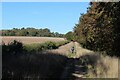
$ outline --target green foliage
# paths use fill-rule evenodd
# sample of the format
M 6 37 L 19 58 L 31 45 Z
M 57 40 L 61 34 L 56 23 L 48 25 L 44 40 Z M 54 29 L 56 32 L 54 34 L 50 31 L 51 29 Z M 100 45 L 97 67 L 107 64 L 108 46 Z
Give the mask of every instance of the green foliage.
M 2 42 L 2 51 L 4 55 L 15 55 L 19 53 L 26 52 L 31 52 L 29 53 L 34 52 L 39 52 L 50 49 L 56 49 L 61 46 L 66 44 L 70 42 L 69 41 L 65 41 L 57 42 L 58 43 L 54 42 L 51 42 L 51 41 L 43 43 L 35 44 L 37 43 L 31 44 L 25 44 L 23 45 L 22 43 L 15 40 L 12 42 L 11 42 L 7 45 L 4 44 L 4 42 Z
M 57 44 L 56 43 L 49 41 L 51 42 L 46 42 L 45 45 L 47 48 L 48 49 L 55 49 L 59 47 L 55 45 Z
M 28 28 L 22 28 L 20 29 L 14 28 L 10 30 L 2 30 L 2 36 L 33 36 L 46 37 L 62 37 L 65 35 L 55 32 L 55 33 L 50 31 L 48 28 L 42 29 Z
M 68 53 L 67 57 L 69 58 L 73 58 L 77 56 L 76 55 L 75 53 Z
M 74 39 L 74 33 L 70 31 L 71 32 L 69 32 L 65 34 L 65 38 L 70 41 L 73 41 Z
M 24 49 L 30 52 L 37 52 L 49 49 L 56 49 L 60 46 L 67 44 L 69 41 L 65 41 L 57 42 L 58 43 L 54 42 L 49 41 L 49 42 L 42 43 L 38 44 L 34 43 L 36 44 L 28 44 L 24 45 Z
M 83 47 L 85 47 L 89 49 L 91 49 L 95 51 L 106 51 L 107 53 L 108 54 L 112 56 L 113 55 L 115 55 L 120 56 L 119 51 L 120 53 L 120 46 L 119 42 L 120 38 L 120 26 L 119 28 L 120 22 L 120 16 L 117 14 L 120 14 L 120 2 L 117 3 L 113 2 L 112 3 L 108 2 L 107 3 L 101 2 L 95 3 L 97 2 L 91 2 L 90 5 L 86 14 L 82 14 L 79 20 L 79 23 L 75 25 L 74 29 L 74 33 L 76 36 L 77 41 L 83 45 Z

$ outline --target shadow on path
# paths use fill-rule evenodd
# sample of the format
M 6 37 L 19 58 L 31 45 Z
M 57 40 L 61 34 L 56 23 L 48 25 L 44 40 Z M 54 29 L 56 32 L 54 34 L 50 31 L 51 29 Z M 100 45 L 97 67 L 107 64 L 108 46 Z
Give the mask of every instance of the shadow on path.
M 66 66 L 62 75 L 61 80 L 65 79 L 66 77 L 67 79 L 68 80 L 79 80 L 85 76 L 88 72 L 88 70 L 90 67 L 91 69 L 93 65 L 94 67 L 99 59 L 100 58 L 96 55 L 87 54 L 82 56 L 81 56 L 78 58 L 68 58 L 67 61 Z M 95 70 L 94 73 L 96 73 Z

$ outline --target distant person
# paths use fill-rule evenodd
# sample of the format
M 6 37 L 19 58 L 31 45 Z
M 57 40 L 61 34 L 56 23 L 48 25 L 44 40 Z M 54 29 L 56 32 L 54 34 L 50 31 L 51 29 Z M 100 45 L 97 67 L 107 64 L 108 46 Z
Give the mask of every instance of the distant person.
M 70 51 L 72 52 L 70 53 L 74 53 L 74 47 L 75 46 L 71 47 Z

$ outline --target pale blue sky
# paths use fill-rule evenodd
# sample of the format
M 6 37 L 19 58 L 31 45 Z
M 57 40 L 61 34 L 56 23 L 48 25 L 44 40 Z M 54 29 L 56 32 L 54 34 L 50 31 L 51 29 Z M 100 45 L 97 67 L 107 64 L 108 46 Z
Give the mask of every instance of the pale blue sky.
M 9 2 L 5 3 L 6 2 L 2 3 L 2 25 L 1 29 L 7 29 L 27 27 L 41 28 L 48 28 L 53 32 L 65 33 L 69 31 L 72 31 L 75 24 L 78 23 L 79 17 L 80 17 L 80 13 L 85 13 L 87 10 L 88 5 L 89 7 L 89 3 L 87 2 Z

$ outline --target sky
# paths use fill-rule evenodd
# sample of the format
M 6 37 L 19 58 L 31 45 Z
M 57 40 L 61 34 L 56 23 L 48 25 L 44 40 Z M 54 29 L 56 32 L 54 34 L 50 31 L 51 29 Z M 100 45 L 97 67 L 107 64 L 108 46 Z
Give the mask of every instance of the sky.
M 45 28 L 49 28 L 51 31 L 52 32 L 66 33 L 73 30 L 75 24 L 78 23 L 79 18 L 81 13 L 86 13 L 87 9 L 87 8 L 89 5 L 89 3 L 87 2 L 3 2 L 2 5 L 2 27 L 0 29 L 5 29 L 20 28 L 25 27 L 25 28 L 29 27 L 38 28 L 36 29 Z

